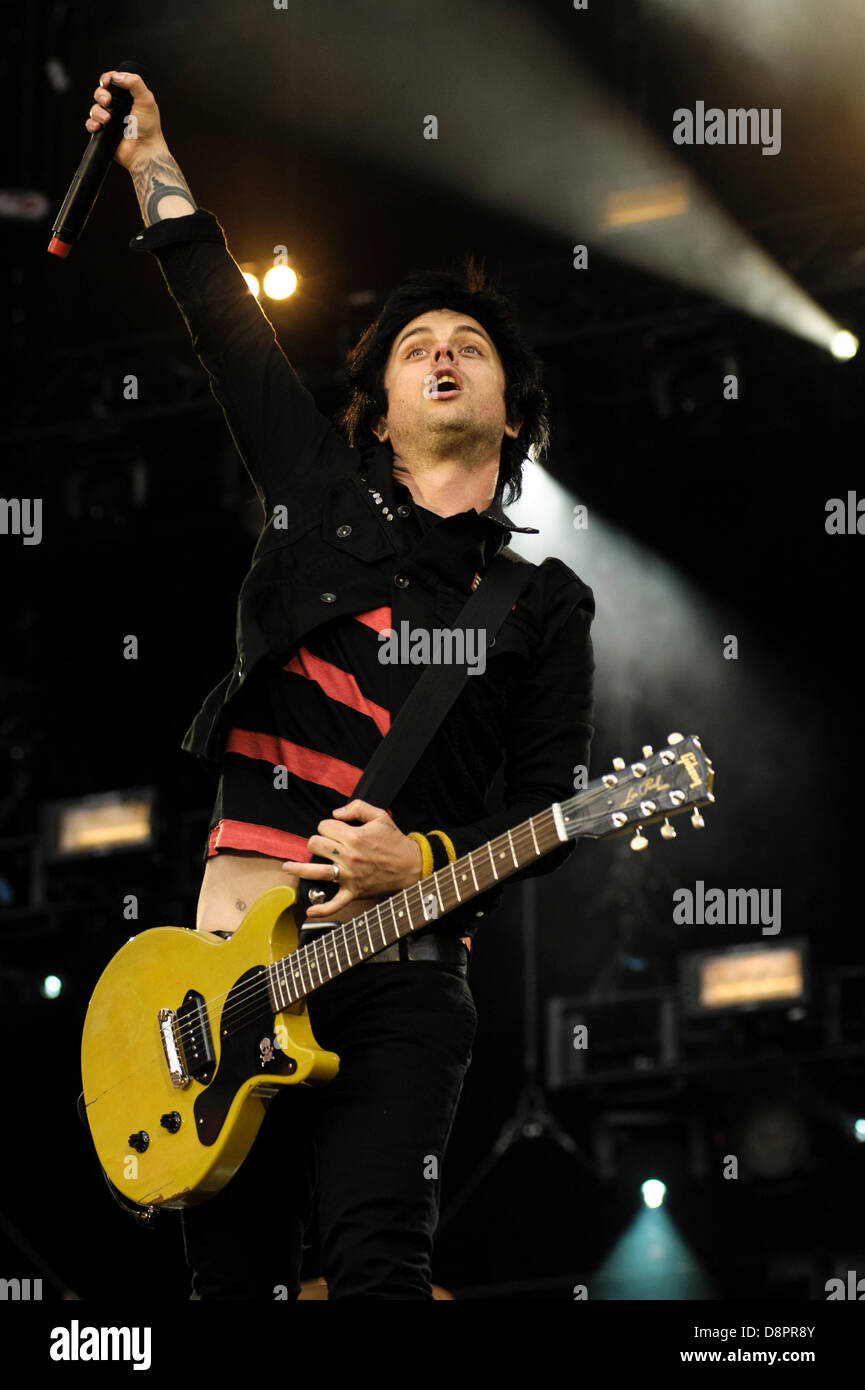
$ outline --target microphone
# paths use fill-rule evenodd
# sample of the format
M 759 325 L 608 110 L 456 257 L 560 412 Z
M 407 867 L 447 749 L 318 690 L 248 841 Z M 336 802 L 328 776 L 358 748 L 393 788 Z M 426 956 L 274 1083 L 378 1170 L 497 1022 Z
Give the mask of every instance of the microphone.
M 113 97 L 110 108 L 111 120 L 107 126 L 91 134 L 89 142 L 52 228 L 53 235 L 47 249 L 52 254 L 63 259 L 67 256 L 71 246 L 83 230 L 124 133 L 124 122 L 133 105 L 132 93 L 111 81 L 108 89 Z M 116 65 L 116 71 L 137 73 L 144 78 L 145 85 L 149 85 L 140 66 L 132 61 Z

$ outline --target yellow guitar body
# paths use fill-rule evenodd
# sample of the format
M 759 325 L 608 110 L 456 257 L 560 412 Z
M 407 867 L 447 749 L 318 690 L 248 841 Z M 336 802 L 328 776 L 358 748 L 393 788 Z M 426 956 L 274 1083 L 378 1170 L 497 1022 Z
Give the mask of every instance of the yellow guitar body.
M 276 887 L 259 897 L 231 939 L 174 927 L 150 928 L 131 940 L 113 957 L 97 983 L 86 1016 L 82 1042 L 82 1075 L 86 1113 L 97 1154 L 108 1178 L 125 1198 L 144 1207 L 182 1208 L 200 1203 L 223 1188 L 239 1168 L 256 1138 L 268 1104 L 281 1086 L 327 1083 L 338 1073 L 339 1056 L 320 1048 L 313 1037 L 304 1001 L 274 1015 L 265 984 L 265 969 L 296 950 L 299 934 L 294 915 L 295 889 Z

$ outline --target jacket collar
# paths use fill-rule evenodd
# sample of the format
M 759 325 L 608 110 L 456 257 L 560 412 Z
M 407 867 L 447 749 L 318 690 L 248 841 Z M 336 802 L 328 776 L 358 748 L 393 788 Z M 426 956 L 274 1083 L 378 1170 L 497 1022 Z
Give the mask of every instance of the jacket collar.
M 368 479 L 383 493 L 387 490 L 386 494 L 393 498 L 393 488 L 398 487 L 404 489 L 404 485 L 396 481 L 393 475 L 393 451 L 387 443 L 381 443 L 363 454 L 361 472 Z M 482 512 L 477 514 L 479 520 L 492 524 L 496 532 L 500 534 L 516 532 L 530 534 L 540 534 L 539 529 L 531 526 L 518 526 L 508 518 L 498 501 L 494 500 L 492 504 Z

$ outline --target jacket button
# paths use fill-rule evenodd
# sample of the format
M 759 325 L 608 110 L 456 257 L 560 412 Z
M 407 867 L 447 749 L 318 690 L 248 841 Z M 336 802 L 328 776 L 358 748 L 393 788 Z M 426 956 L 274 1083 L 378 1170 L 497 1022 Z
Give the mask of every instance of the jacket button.
M 331 592 L 325 592 L 320 595 L 320 601 L 327 603 L 332 603 L 336 601 L 336 595 Z
M 352 531 L 352 526 L 345 524 L 338 527 L 336 534 L 339 538 L 345 538 L 351 535 Z
M 407 576 L 401 573 L 397 573 L 394 577 L 394 582 L 396 586 L 403 589 L 409 586 L 410 581 Z
M 397 508 L 397 514 L 401 517 L 406 517 L 410 515 L 410 506 L 403 504 Z

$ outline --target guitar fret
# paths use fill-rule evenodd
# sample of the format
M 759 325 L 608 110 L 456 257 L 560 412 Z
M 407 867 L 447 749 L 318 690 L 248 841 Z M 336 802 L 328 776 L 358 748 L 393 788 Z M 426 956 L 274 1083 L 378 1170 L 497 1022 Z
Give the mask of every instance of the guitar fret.
M 444 914 L 445 908 L 442 896 L 439 890 L 438 873 L 433 875 L 433 883 L 439 906 L 440 913 Z
M 319 984 L 324 983 L 321 973 L 321 967 L 318 955 L 318 941 L 314 940 L 311 946 L 314 963 L 319 977 Z
M 492 848 L 492 843 L 488 841 L 487 847 L 493 874 L 495 880 L 498 881 L 498 874 L 496 871 Z
M 381 938 L 380 946 L 385 946 L 387 943 L 387 939 L 385 934 L 384 925 L 381 915 L 380 905 L 376 905 L 375 910 L 378 921 L 379 934 Z
M 399 928 L 396 913 L 394 899 L 390 899 L 383 905 L 388 908 L 391 917 L 394 936 L 399 938 Z
M 411 921 L 411 912 L 408 900 L 408 889 L 403 890 L 402 897 L 404 901 L 404 911 L 399 914 L 401 917 L 405 914 L 410 924 Z
M 300 990 L 306 994 L 308 986 L 304 978 L 303 970 L 306 956 L 305 949 L 298 953 L 297 968 L 297 977 L 299 978 Z M 309 987 L 311 989 L 311 981 Z
M 368 919 L 368 913 L 365 913 L 362 918 L 366 937 L 366 944 L 361 950 L 361 957 L 365 958 L 372 952 L 372 941 Z
M 448 867 L 451 874 L 455 894 L 458 904 L 462 902 L 462 899 L 460 893 L 455 871 L 454 863 L 452 862 Z
M 481 892 L 480 887 L 478 883 L 473 861 L 474 852 L 473 851 L 468 854 L 469 863 L 476 892 Z
M 509 830 L 508 828 L 507 835 L 513 861 L 515 867 L 519 867 L 519 860 L 513 845 L 510 828 Z
M 531 833 L 536 855 L 539 857 L 541 852 L 539 848 L 534 825 L 534 817 L 530 817 L 528 822 Z

